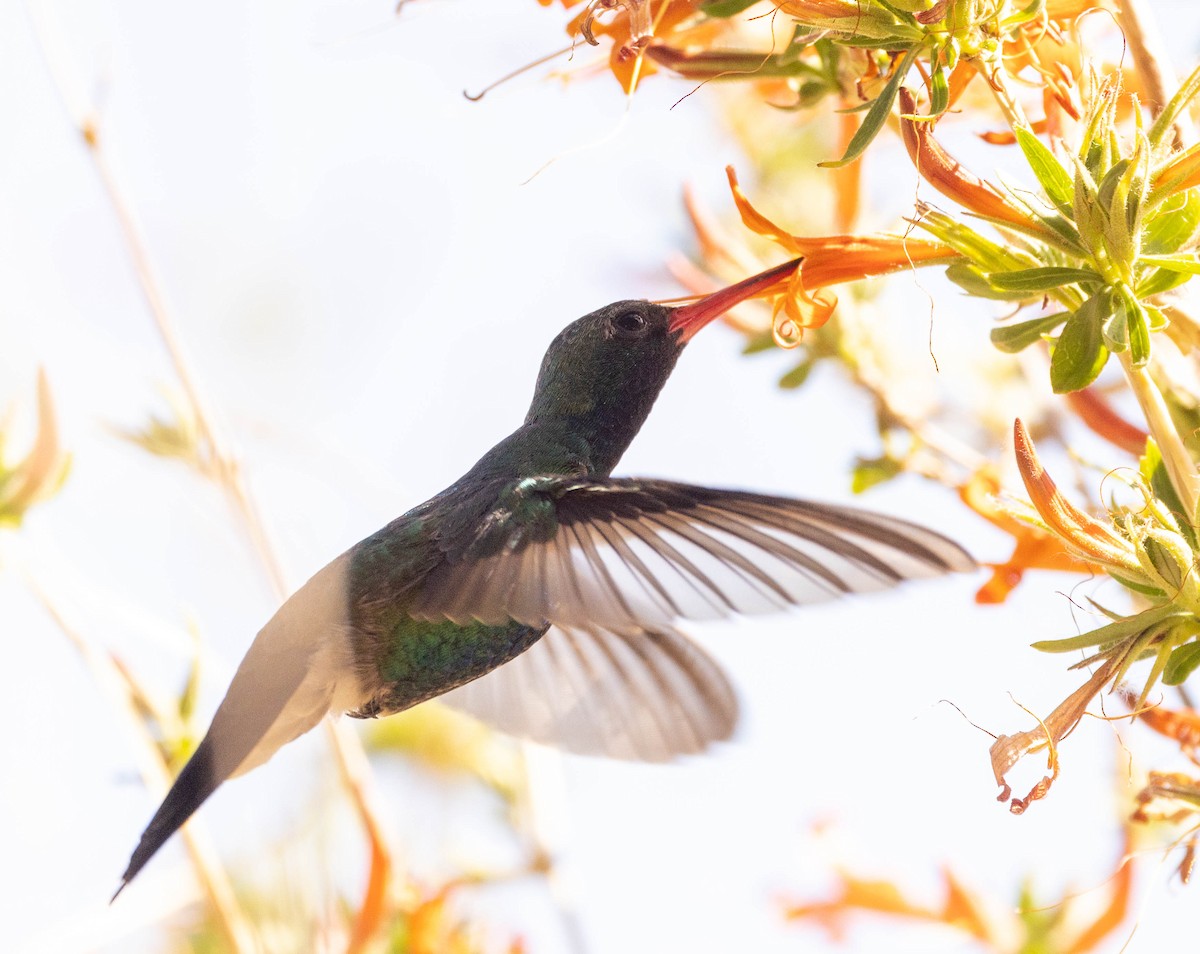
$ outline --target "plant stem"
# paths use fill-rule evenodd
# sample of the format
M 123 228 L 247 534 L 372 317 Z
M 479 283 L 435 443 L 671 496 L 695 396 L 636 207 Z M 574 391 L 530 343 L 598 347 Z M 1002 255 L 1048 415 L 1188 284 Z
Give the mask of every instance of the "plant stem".
M 243 478 L 240 463 L 221 437 L 188 364 L 135 219 L 103 155 L 99 133 L 93 120 L 85 121 L 80 129 L 117 219 L 149 310 L 188 401 L 201 440 L 207 452 L 208 474 L 222 488 L 270 579 L 277 598 L 283 600 L 291 593 L 275 549 L 266 530 L 260 511 Z M 368 762 L 357 735 L 328 718 L 325 723 L 343 786 L 350 797 L 370 844 L 371 866 L 367 891 L 384 896 L 391 879 L 391 855 L 387 848 Z M 379 905 L 365 904 L 358 910 L 361 917 L 378 915 Z M 356 923 L 353 934 L 357 938 L 365 927 Z
M 1196 522 L 1200 500 L 1200 484 L 1195 465 L 1177 429 L 1159 390 L 1145 367 L 1135 368 L 1127 350 L 1120 355 L 1125 375 L 1144 415 L 1149 432 L 1156 442 L 1173 485 L 1187 511 L 1183 516 L 1189 522 Z
M 134 676 L 105 653 L 99 651 L 77 630 L 69 624 L 57 606 L 37 582 L 29 581 L 30 588 L 52 619 L 76 649 L 93 674 L 102 691 L 107 693 L 115 707 L 124 712 L 142 744 L 139 771 L 148 789 L 164 797 L 171 783 L 169 765 L 133 699 L 150 697 L 134 680 Z M 231 884 L 214 847 L 201 828 L 193 822 L 183 828 L 181 832 L 186 849 L 205 897 L 230 950 L 236 954 L 253 954 L 258 948 L 250 923 L 240 908 Z

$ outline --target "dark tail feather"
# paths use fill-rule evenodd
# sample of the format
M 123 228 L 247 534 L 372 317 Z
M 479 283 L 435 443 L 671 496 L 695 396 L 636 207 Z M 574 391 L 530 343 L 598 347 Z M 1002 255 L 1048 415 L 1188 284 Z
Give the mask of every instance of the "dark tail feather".
M 215 770 L 212 752 L 212 734 L 206 737 L 178 776 L 161 805 L 144 831 L 113 896 L 113 901 L 156 853 L 169 837 L 175 833 L 224 780 Z

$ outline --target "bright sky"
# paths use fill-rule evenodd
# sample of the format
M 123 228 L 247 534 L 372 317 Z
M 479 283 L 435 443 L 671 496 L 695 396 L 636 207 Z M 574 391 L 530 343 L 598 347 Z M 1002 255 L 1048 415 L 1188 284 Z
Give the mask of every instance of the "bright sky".
M 114 173 L 143 234 L 191 363 L 216 415 L 240 452 L 293 586 L 355 541 L 452 481 L 522 418 L 544 347 L 564 323 L 612 299 L 677 294 L 662 263 L 690 242 L 679 195 L 685 179 L 725 213 L 724 165 L 740 157 L 714 124 L 707 90 L 670 109 L 688 87 L 664 80 L 647 83 L 630 110 L 608 77 L 570 85 L 522 79 L 473 105 L 460 95 L 563 43 L 561 16 L 529 0 L 419 0 L 394 19 L 386 1 L 156 4 L 32 0 L 0 6 L 0 275 L 0 403 L 28 422 L 38 366 L 49 373 L 74 469 L 62 496 L 35 511 L 20 534 L 0 532 L 6 664 L 0 668 L 0 886 L 7 940 L 23 951 L 131 950 L 127 927 L 194 891 L 182 850 L 174 843 L 111 910 L 105 903 L 154 804 L 138 783 L 131 735 L 25 583 L 34 578 L 92 643 L 115 651 L 168 692 L 183 681 L 193 625 L 212 646 L 201 705 L 210 713 L 251 636 L 276 606 L 268 583 L 214 491 L 112 436 L 166 407 L 159 388 L 172 379 L 108 203 L 70 117 L 94 108 Z M 1070 741 L 1053 795 L 1019 819 L 995 802 L 985 737 L 942 699 L 995 732 L 1029 727 L 1013 700 L 1044 713 L 1082 681 L 1026 643 L 1074 632 L 1066 598 L 1038 580 L 998 610 L 977 611 L 970 600 L 978 580 L 957 579 L 760 623 L 712 627 L 698 635 L 732 672 L 745 717 L 735 742 L 674 767 L 647 767 L 569 757 L 549 770 L 562 773 L 560 851 L 591 952 L 828 951 L 823 935 L 782 923 L 780 900 L 819 897 L 835 864 L 909 884 L 918 898 L 937 899 L 940 863 L 998 899 L 1012 900 L 1030 872 L 1042 897 L 1097 887 L 1116 859 L 1112 799 L 1129 790 L 1106 724 L 1087 721 Z M 787 357 L 741 358 L 736 335 L 717 327 L 694 342 L 620 471 L 845 501 L 852 455 L 874 452 L 868 407 L 825 373 L 797 394 L 774 387 Z M 323 785 L 322 738 L 297 743 L 249 778 L 227 785 L 199 815 L 223 851 L 280 868 L 280 822 L 310 813 Z M 504 846 L 476 845 L 430 784 L 384 773 L 397 839 L 414 843 L 413 864 L 506 858 Z M 540 882 L 532 881 L 473 895 L 498 937 L 522 932 L 532 954 L 562 951 L 565 939 Z M 906 482 L 871 496 L 866 505 L 920 518 L 962 539 L 982 558 L 1001 558 L 1003 543 L 934 489 Z M 1194 924 L 1194 900 L 1151 863 L 1136 892 L 1145 922 L 1128 951 L 1163 950 Z M 953 935 L 863 928 L 853 950 L 957 951 Z M 925 334 L 929 299 L 908 285 L 894 299 Z M 139 931 L 139 949 L 158 950 L 158 934 Z

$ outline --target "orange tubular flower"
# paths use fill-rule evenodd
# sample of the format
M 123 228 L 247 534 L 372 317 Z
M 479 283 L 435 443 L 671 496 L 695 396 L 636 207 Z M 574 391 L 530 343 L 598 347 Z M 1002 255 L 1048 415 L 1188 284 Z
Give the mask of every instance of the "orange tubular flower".
M 1018 519 L 996 502 L 1002 486 L 995 472 L 990 466 L 975 472 L 959 489 L 960 498 L 975 512 L 1014 538 L 1015 544 L 1011 555 L 1006 562 L 985 564 L 993 570 L 992 577 L 976 592 L 975 601 L 981 604 L 1001 604 L 1021 581 L 1026 570 L 1037 569 L 1093 574 L 1103 573 L 1103 568 L 1098 564 L 1079 559 L 1068 552 L 1057 537 L 1047 531 Z
M 788 920 L 812 922 L 824 928 L 834 940 L 844 937 L 846 921 L 852 916 L 861 913 L 881 914 L 897 920 L 907 919 L 916 922 L 930 922 L 953 927 L 980 941 L 991 944 L 997 940 L 979 904 L 968 889 L 949 870 L 944 870 L 945 899 L 937 906 L 922 905 L 907 899 L 896 885 L 888 881 L 863 879 L 843 872 L 838 896 L 830 900 L 790 905 L 784 913 Z
M 1154 180 L 1154 189 L 1166 189 L 1169 194 L 1177 194 L 1200 184 L 1200 144 L 1177 154 L 1159 171 Z
M 1018 418 L 1014 423 L 1014 446 L 1018 467 L 1030 498 L 1042 519 L 1067 547 L 1087 561 L 1092 561 L 1136 577 L 1142 572 L 1130 543 L 1115 533 L 1110 527 L 1078 509 L 1063 496 L 1038 459 L 1027 430 Z
M 797 329 L 820 327 L 828 320 L 837 304 L 836 296 L 826 291 L 811 292 L 829 286 L 925 265 L 947 263 L 961 256 L 941 242 L 889 235 L 837 235 L 817 237 L 802 237 L 787 232 L 755 209 L 741 190 L 734 168 L 730 166 L 726 170 L 734 200 L 745 226 L 752 231 L 770 238 L 794 255 L 805 256 L 803 264 L 790 281 L 783 311 Z M 776 338 L 784 345 L 796 342 L 776 323 Z
M 910 158 L 921 176 L 937 190 L 970 211 L 985 217 L 1032 229 L 1038 227 L 1029 215 L 1015 206 L 994 186 L 965 169 L 957 160 L 953 159 L 932 136 L 932 123 L 907 117 L 916 114 L 916 95 L 904 87 L 899 92 L 902 137 Z
M 1114 445 L 1137 457 L 1144 453 L 1149 435 L 1147 431 L 1122 418 L 1094 385 L 1062 395 L 1065 402 L 1088 428 Z

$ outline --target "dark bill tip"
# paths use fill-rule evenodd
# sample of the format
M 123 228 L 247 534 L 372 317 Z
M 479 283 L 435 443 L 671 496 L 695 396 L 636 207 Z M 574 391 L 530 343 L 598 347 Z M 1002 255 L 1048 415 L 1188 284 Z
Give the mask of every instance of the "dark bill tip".
M 681 344 L 686 342 L 705 326 L 741 302 L 764 292 L 771 287 L 780 283 L 798 269 L 804 258 L 800 257 L 757 274 L 728 287 L 705 296 L 693 303 L 675 308 L 668 328 L 679 335 Z

